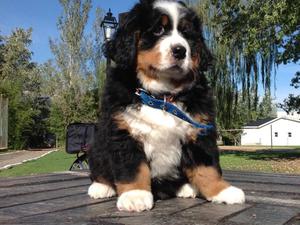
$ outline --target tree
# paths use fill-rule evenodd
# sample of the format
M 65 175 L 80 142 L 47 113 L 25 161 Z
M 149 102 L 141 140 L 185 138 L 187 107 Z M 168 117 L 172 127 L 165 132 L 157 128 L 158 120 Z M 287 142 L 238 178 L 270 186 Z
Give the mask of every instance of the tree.
M 272 70 L 279 64 L 297 60 L 299 59 L 300 21 L 300 5 L 299 1 L 286 0 L 262 1 L 248 0 L 216 0 L 212 1 L 206 0 L 201 1 L 194 1 L 194 7 L 203 19 L 205 35 L 209 46 L 215 57 L 215 64 L 207 75 L 211 80 L 212 86 L 215 92 L 217 105 L 217 116 L 219 124 L 222 129 L 234 128 L 238 112 L 239 97 L 241 92 L 243 101 L 246 104 L 244 108 L 246 121 L 255 119 L 261 110 L 259 103 L 259 82 L 263 86 L 266 96 L 262 104 L 271 104 L 271 92 Z
M 257 119 L 263 119 L 271 117 L 276 117 L 277 115 L 277 111 L 275 103 L 274 105 L 270 94 L 271 93 L 266 93 L 259 104 L 258 109 L 257 115 Z
M 96 17 L 93 26 L 93 31 L 94 35 L 93 40 L 94 38 L 93 51 L 93 61 L 94 71 L 97 81 L 97 95 L 101 97 L 105 82 L 106 74 L 106 64 L 104 60 L 103 59 L 103 30 L 101 26 L 101 23 L 103 19 L 103 12 L 100 8 L 96 8 Z
M 62 141 L 63 141 L 67 125 L 74 122 L 96 122 L 98 103 L 98 86 L 103 78 L 102 54 L 99 48 L 102 44 L 98 26 L 101 19 L 101 10 L 98 9 L 96 14 L 97 16 L 94 28 L 94 33 L 89 35 L 85 34 L 85 28 L 87 24 L 89 14 L 91 7 L 91 0 L 59 0 L 64 12 L 58 19 L 57 27 L 60 32 L 60 39 L 55 41 L 50 38 L 50 47 L 55 59 L 54 61 L 49 61 L 42 66 L 42 72 L 44 79 L 44 89 L 45 95 L 50 96 L 52 101 L 50 116 L 50 122 L 51 130 L 55 132 Z
M 250 18 L 250 14 L 246 16 L 246 13 L 250 12 L 253 6 L 253 1 L 226 0 L 222 1 L 213 1 L 206 0 L 202 1 L 195 1 L 195 8 L 203 19 L 204 29 L 204 33 L 209 47 L 212 51 L 215 58 L 215 63 L 207 75 L 211 82 L 216 97 L 217 117 L 220 129 L 225 129 L 240 128 L 239 124 L 235 122 L 238 116 L 238 104 L 243 103 L 243 110 L 244 121 L 248 121 L 256 119 L 259 101 L 259 83 L 262 83 L 266 94 L 271 92 L 271 80 L 272 70 L 275 64 L 275 57 L 277 50 L 277 46 L 270 42 L 266 42 L 265 45 L 258 46 L 253 42 L 258 39 L 253 33 L 251 23 L 246 21 L 255 18 Z M 272 30 L 262 30 L 266 35 L 270 35 Z M 239 100 L 242 96 L 242 101 Z
M 284 100 L 283 105 L 281 102 L 278 106 L 284 110 L 288 113 L 294 111 L 300 114 L 300 95 L 295 96 L 292 94 L 291 94 Z M 291 81 L 291 86 L 292 86 L 297 89 L 298 88 L 300 87 L 300 72 L 296 72 L 294 79 L 293 77 Z
M 10 36 L 1 37 L 0 46 L 0 92 L 8 97 L 9 101 L 8 136 L 9 146 L 10 148 L 19 149 L 28 146 L 28 136 L 25 134 L 29 134 L 32 132 L 33 118 L 38 112 L 32 108 L 33 102 L 36 97 L 39 96 L 40 88 L 40 81 L 36 64 L 31 61 L 32 52 L 28 49 L 31 42 L 31 29 L 25 30 L 17 27 Z

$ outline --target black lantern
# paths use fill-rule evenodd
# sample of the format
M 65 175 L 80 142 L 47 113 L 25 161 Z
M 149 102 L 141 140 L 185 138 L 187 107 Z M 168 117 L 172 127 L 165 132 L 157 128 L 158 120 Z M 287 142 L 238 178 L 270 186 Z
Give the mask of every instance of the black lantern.
M 109 9 L 109 11 L 106 15 L 101 23 L 101 27 L 103 28 L 105 41 L 109 41 L 112 37 L 118 25 L 118 23 L 116 19 L 113 15 L 111 11 L 111 9 Z

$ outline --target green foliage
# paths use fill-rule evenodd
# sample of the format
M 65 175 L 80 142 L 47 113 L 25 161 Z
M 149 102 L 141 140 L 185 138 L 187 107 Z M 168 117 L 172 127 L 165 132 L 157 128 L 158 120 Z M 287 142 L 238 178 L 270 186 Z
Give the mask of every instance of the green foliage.
M 88 20 L 88 16 L 91 8 L 91 0 L 86 0 L 82 1 L 60 0 L 61 5 L 63 9 L 62 15 L 58 19 L 57 26 L 60 32 L 60 39 L 55 41 L 50 39 L 50 47 L 55 58 L 54 62 L 50 60 L 41 67 L 43 78 L 43 91 L 45 95 L 51 97 L 52 103 L 49 122 L 51 131 L 55 133 L 62 142 L 65 137 L 65 132 L 68 124 L 75 122 L 95 122 L 97 117 L 98 102 L 100 90 L 103 86 L 104 80 L 102 52 L 100 48 L 102 42 L 101 31 L 100 33 L 101 10 L 97 9 L 93 32 L 87 36 L 85 33 L 85 28 Z
M 272 101 L 270 93 L 266 93 L 261 102 L 259 103 L 257 115 L 257 119 L 262 119 L 270 117 L 275 117 L 277 116 L 277 112 L 276 105 L 271 103 L 273 102 Z
M 294 111 L 300 114 L 300 95 L 294 96 L 296 95 L 290 94 L 284 101 L 283 103 L 279 104 L 279 107 L 283 109 L 287 112 L 292 112 Z M 298 88 L 300 87 L 300 72 L 297 72 L 294 77 L 291 81 L 291 86 L 292 86 L 297 89 Z
M 8 121 L 9 127 L 8 131 L 9 143 L 9 147 L 16 149 L 22 148 L 28 146 L 28 139 L 25 134 L 29 134 L 33 131 L 32 126 L 34 122 L 33 117 L 39 112 L 32 108 L 34 99 L 39 95 L 40 87 L 40 83 L 37 66 L 31 61 L 32 52 L 28 49 L 31 42 L 31 29 L 26 30 L 18 28 L 14 30 L 10 36 L 5 37 L 1 37 L 0 52 L 0 92 L 8 97 L 9 101 L 9 116 Z
M 201 1 L 185 1 L 192 4 L 199 15 L 203 18 L 204 32 L 207 42 L 215 57 L 215 64 L 207 74 L 213 88 L 216 97 L 217 119 L 218 124 L 221 130 L 239 128 L 248 121 L 270 116 L 274 115 L 275 108 L 272 104 L 271 91 L 271 85 L 273 70 L 278 64 L 282 62 L 286 63 L 291 61 L 296 62 L 299 58 L 299 31 L 300 5 L 299 1 L 285 0 L 264 1 L 248 0 L 250 1 L 236 0 L 205 0 Z M 224 131 L 222 136 L 232 140 L 238 135 Z M 260 85 L 261 83 L 265 93 L 261 103 L 259 100 Z

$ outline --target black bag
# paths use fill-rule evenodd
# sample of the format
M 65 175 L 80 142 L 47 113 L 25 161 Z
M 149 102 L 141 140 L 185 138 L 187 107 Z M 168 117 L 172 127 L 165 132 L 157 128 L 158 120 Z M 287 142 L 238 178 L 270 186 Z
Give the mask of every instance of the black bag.
M 78 153 L 82 151 L 86 152 L 87 151 L 91 148 L 93 143 L 97 128 L 97 125 L 93 123 L 73 123 L 68 125 L 67 129 L 66 144 L 66 152 L 72 154 Z

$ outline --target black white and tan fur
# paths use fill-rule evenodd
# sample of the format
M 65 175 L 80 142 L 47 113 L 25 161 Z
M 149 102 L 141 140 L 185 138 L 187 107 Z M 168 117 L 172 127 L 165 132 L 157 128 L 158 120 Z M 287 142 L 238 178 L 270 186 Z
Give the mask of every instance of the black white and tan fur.
M 245 199 L 244 192 L 223 180 L 219 160 L 218 148 L 216 144 L 216 129 L 205 136 L 198 136 L 199 131 L 186 122 L 162 110 L 152 108 L 142 104 L 135 92 L 137 88 L 143 88 L 157 98 L 166 98 L 196 121 L 203 123 L 215 123 L 213 96 L 203 73 L 211 63 L 212 57 L 204 42 L 200 20 L 195 13 L 181 2 L 166 0 L 141 0 L 133 8 L 106 47 L 107 54 L 112 58 L 115 64 L 107 75 L 106 85 L 102 99 L 99 131 L 95 139 L 95 143 L 89 155 L 92 184 L 87 193 L 93 198 L 104 198 L 118 195 L 117 206 L 119 210 L 136 211 L 150 210 L 154 205 L 154 199 L 172 196 L 191 198 L 201 195 L 209 201 L 228 204 L 243 203 Z

